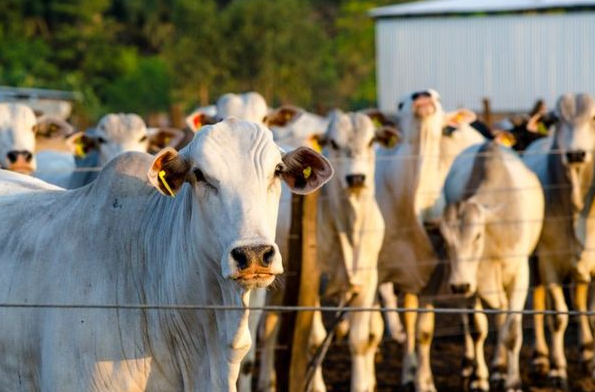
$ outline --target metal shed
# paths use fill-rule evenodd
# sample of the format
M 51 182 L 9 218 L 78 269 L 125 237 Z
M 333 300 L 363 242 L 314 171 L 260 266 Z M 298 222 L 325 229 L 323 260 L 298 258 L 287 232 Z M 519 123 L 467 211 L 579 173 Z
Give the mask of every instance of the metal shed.
M 588 92 L 595 95 L 595 0 L 438 0 L 410 3 L 376 8 L 369 12 L 376 22 L 377 83 L 379 108 L 395 112 L 397 102 L 404 93 L 433 87 L 441 94 L 444 105 L 448 110 L 463 106 L 480 111 L 483 97 L 490 99 L 492 110 L 496 112 L 517 112 L 528 111 L 537 98 L 545 99 L 549 106 L 564 92 Z

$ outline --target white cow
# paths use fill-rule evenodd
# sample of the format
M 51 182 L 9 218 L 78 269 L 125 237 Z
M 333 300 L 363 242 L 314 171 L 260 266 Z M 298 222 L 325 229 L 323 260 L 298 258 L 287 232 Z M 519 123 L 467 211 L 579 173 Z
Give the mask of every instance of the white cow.
M 60 132 L 64 133 L 69 130 L 62 127 L 63 122 L 58 121 L 54 124 L 51 118 L 43 117 L 38 120 L 35 115 L 32 109 L 25 105 L 16 103 L 0 103 L 0 167 L 25 174 L 29 174 L 36 169 L 37 164 L 34 152 L 36 151 L 36 133 L 45 134 L 45 129 L 50 123 Z
M 467 147 L 486 140 L 468 124 L 475 119 L 474 114 L 464 110 L 448 114 L 443 111 L 438 95 L 433 89 L 409 94 L 399 105 L 398 118 L 399 128 L 403 134 L 403 141 L 398 147 L 378 154 L 376 177 L 376 193 L 379 206 L 385 221 L 386 231 L 379 259 L 379 282 L 393 282 L 399 291 L 404 293 L 404 308 L 418 308 L 418 294 L 427 287 L 439 261 L 424 226 L 428 222 L 434 225 L 440 221 L 445 202 L 441 190 L 450 166 L 458 153 Z M 434 322 L 433 313 L 425 313 L 420 315 L 417 327 L 417 313 L 405 312 L 404 317 L 406 340 L 401 382 L 423 392 L 435 391 L 430 365 L 430 349 Z M 416 330 L 419 347 L 416 355 Z
M 544 213 L 544 195 L 539 180 L 514 152 L 491 142 L 477 146 L 473 146 L 462 152 L 453 164 L 444 186 L 447 204 L 440 227 L 450 256 L 451 272 L 449 282 L 453 292 L 466 295 L 466 305 L 477 310 L 482 310 L 482 302 L 493 309 L 520 311 L 524 309 L 529 283 L 529 258 L 534 250 L 540 235 Z M 521 378 L 519 368 L 519 355 L 522 342 L 522 314 L 507 314 L 498 329 L 499 335 L 497 348 L 492 363 L 493 372 L 491 378 L 496 390 L 521 391 Z M 468 336 L 465 362 L 471 364 L 472 369 L 464 369 L 464 376 L 470 377 L 470 390 L 487 391 L 491 388 L 488 379 L 488 370 L 483 352 L 483 345 L 488 332 L 487 315 L 480 313 L 466 316 L 468 325 L 473 321 L 475 325 L 473 340 Z
M 318 149 L 321 147 L 317 144 L 317 139 L 322 137 L 326 132 L 330 119 L 313 113 L 308 112 L 301 108 L 288 105 L 284 105 L 268 113 L 264 120 L 268 127 L 272 130 L 274 139 L 278 144 L 292 148 L 296 148 L 302 146 L 309 146 Z
M 341 302 L 350 302 L 352 306 L 371 307 L 375 305 L 377 289 L 377 257 L 382 241 L 384 226 L 374 195 L 375 153 L 374 144 L 379 143 L 386 146 L 397 144 L 399 136 L 394 128 L 384 127 L 376 128 L 370 117 L 362 113 L 345 113 L 336 111 L 331 114 L 328 129 L 319 141 L 324 147 L 324 154 L 334 165 L 336 176 L 322 189 L 318 205 L 317 226 L 318 262 L 321 266 L 321 272 L 328 276 L 328 284 L 323 295 L 337 299 Z M 352 361 L 351 390 L 359 392 L 373 392 L 376 386 L 374 356 L 382 334 L 382 319 L 379 313 L 355 312 L 348 315 L 349 333 L 349 343 Z M 265 344 L 259 381 L 259 391 L 275 391 L 274 362 L 275 347 L 278 325 L 278 315 L 268 312 L 265 317 Z M 277 238 L 282 252 L 288 251 L 287 247 L 290 221 L 290 204 L 286 203 L 280 214 Z M 315 312 L 313 322 L 313 331 L 309 350 L 314 351 L 322 342 L 326 335 L 320 312 Z M 315 372 L 313 392 L 326 391 L 320 367 Z M 274 293 L 270 301 L 278 305 L 282 293 Z
M 258 92 L 248 92 L 243 94 L 227 93 L 218 98 L 216 105 L 218 118 L 223 119 L 232 116 L 253 122 L 262 124 L 265 117 L 267 115 L 268 109 L 265 99 Z
M 267 287 L 282 270 L 281 258 L 274 240 L 277 212 L 282 180 L 295 192 L 308 193 L 329 180 L 333 168 L 322 156 L 307 148 L 282 155 L 267 129 L 257 124 L 230 119 L 213 126 L 205 127 L 189 145 L 178 153 L 172 149 L 165 149 L 155 157 L 142 153 L 127 153 L 118 156 L 103 169 L 97 180 L 85 188 L 69 191 L 34 192 L 0 197 L 0 208 L 5 224 L 0 229 L 0 302 L 17 304 L 204 305 L 247 306 L 252 287 Z M 240 362 L 251 344 L 247 326 L 248 310 L 225 311 L 180 309 L 155 310 L 143 309 L 113 309 L 1 308 L 0 313 L 0 390 L 97 391 L 235 391 Z
M 36 178 L 28 176 L 25 176 L 19 173 L 7 170 L 0 169 L 0 196 L 3 195 L 34 191 L 53 190 L 62 190 L 62 188 L 56 186 L 45 182 Z
M 536 310 L 545 310 L 546 298 L 546 287 L 556 311 L 567 311 L 562 285 L 569 277 L 576 285 L 574 293 L 575 309 L 581 311 L 587 310 L 588 285 L 595 270 L 595 213 L 593 209 L 595 161 L 594 155 L 595 143 L 595 100 L 588 94 L 567 94 L 560 97 L 556 105 L 553 135 L 532 143 L 525 153 L 524 159 L 528 166 L 536 172 L 544 188 L 547 207 L 542 235 L 537 248 L 539 283 L 534 292 L 534 305 Z M 564 335 L 568 321 L 568 315 L 558 314 L 552 324 L 552 337 L 551 365 L 548 357 L 550 353 L 545 339 L 543 316 L 535 316 L 535 365 L 538 371 L 548 373 L 553 386 L 567 387 L 567 364 L 564 352 Z M 582 362 L 590 368 L 593 355 L 593 338 L 587 317 L 579 317 L 579 340 Z

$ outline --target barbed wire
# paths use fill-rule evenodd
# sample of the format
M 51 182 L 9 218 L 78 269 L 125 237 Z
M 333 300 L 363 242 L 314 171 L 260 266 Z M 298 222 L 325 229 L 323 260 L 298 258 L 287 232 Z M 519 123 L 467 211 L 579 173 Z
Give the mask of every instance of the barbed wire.
M 377 312 L 416 313 L 420 314 L 427 313 L 460 315 L 465 314 L 477 314 L 496 315 L 500 314 L 515 315 L 540 315 L 553 316 L 557 315 L 580 316 L 595 316 L 595 311 L 583 311 L 569 310 L 565 311 L 545 310 L 521 310 L 499 309 L 443 308 L 397 308 L 375 307 L 352 307 L 330 306 L 252 306 L 210 305 L 172 304 L 78 304 L 42 303 L 38 304 L 24 303 L 0 303 L 0 308 L 39 309 L 55 309 L 68 310 L 81 309 L 86 310 L 90 309 L 115 310 L 161 310 L 206 311 L 246 311 L 279 312 L 279 313 L 308 311 L 329 312 L 345 311 L 350 312 Z

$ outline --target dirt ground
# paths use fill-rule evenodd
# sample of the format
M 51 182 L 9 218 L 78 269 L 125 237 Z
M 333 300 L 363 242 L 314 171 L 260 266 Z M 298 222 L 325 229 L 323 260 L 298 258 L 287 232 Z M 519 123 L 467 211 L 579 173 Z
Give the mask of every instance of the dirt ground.
M 436 335 L 432 347 L 432 366 L 436 386 L 439 392 L 463 391 L 460 374 L 461 364 L 463 356 L 463 337 L 459 335 L 460 327 L 459 316 L 445 315 L 436 317 Z M 381 344 L 380 353 L 377 357 L 377 370 L 378 392 L 389 392 L 400 391 L 400 381 L 402 348 L 398 343 L 387 340 Z M 335 342 L 331 347 L 323 365 L 324 376 L 327 383 L 329 392 L 349 392 L 350 368 L 349 350 L 346 342 Z M 595 384 L 591 378 L 581 370 L 576 345 L 576 327 L 571 324 L 566 335 L 570 392 L 595 392 Z M 521 354 L 521 366 L 523 382 L 523 390 L 527 392 L 549 392 L 553 390 L 542 384 L 544 380 L 535 380 L 531 378 L 530 373 L 532 338 L 532 330 L 525 328 L 523 346 Z M 489 365 L 496 336 L 492 331 L 486 341 L 486 353 Z M 525 320 L 525 325 L 530 326 L 530 320 Z

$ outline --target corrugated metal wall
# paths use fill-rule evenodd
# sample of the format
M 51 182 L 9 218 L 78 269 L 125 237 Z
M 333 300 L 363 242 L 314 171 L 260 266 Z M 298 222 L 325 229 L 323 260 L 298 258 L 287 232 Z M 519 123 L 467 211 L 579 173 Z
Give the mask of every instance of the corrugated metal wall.
M 585 91 L 595 95 L 595 13 L 571 13 L 554 15 L 516 15 L 472 17 L 391 19 L 378 19 L 376 25 L 378 102 L 382 110 L 395 111 L 397 102 L 406 93 L 426 88 L 435 88 L 441 95 L 445 108 L 452 109 L 463 106 L 480 111 L 482 97 L 490 97 L 493 111 L 527 111 L 539 97 L 545 99 L 548 105 L 553 105 L 560 93 Z

